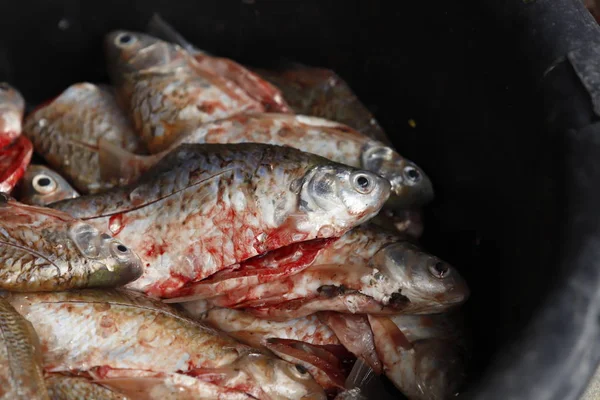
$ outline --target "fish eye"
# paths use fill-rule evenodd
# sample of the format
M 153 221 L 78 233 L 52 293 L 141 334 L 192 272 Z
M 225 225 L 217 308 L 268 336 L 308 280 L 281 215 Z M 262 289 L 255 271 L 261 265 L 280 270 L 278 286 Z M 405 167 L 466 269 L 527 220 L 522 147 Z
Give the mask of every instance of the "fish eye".
M 440 261 L 438 261 L 429 267 L 429 272 L 437 278 L 440 279 L 446 278 L 449 275 L 451 270 L 450 267 L 447 263 Z
M 303 375 L 307 374 L 308 372 L 308 370 L 303 366 L 299 364 L 296 364 L 295 367 L 298 372 Z
M 357 191 L 363 194 L 368 194 L 373 190 L 374 184 L 370 176 L 363 173 L 355 173 L 352 178 L 352 184 Z
M 57 184 L 55 180 L 51 177 L 44 174 L 40 174 L 35 176 L 32 182 L 33 188 L 38 192 L 42 194 L 48 194 L 54 192 L 57 188 Z
M 125 256 L 129 254 L 129 250 L 128 247 L 119 242 L 115 241 L 111 244 L 111 250 L 114 252 L 112 253 L 118 257 L 121 256 Z
M 419 182 L 420 181 L 422 176 L 418 169 L 412 166 L 406 166 L 404 169 L 404 174 L 406 178 L 409 182 L 414 184 Z
M 119 35 L 118 35 L 115 40 L 116 44 L 119 45 L 128 46 L 134 43 L 135 43 L 136 39 L 135 36 L 129 33 L 123 33 Z

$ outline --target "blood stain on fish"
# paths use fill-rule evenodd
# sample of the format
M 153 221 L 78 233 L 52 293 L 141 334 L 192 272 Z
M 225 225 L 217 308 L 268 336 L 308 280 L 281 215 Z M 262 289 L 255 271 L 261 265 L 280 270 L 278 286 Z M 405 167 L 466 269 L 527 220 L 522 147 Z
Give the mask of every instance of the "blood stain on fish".
M 109 220 L 109 229 L 114 236 L 116 236 L 121 232 L 124 227 L 123 218 L 123 214 L 116 214 L 112 216 L 111 216 Z

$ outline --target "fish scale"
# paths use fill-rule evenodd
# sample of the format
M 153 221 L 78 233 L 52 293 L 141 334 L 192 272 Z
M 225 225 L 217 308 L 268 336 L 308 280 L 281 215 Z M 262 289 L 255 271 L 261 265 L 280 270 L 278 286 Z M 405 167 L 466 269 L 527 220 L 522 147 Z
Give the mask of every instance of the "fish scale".
M 103 181 L 100 174 L 99 159 L 97 147 L 98 139 L 102 138 L 131 152 L 140 152 L 144 149 L 139 139 L 132 129 L 129 121 L 118 106 L 112 89 L 103 85 L 97 86 L 90 83 L 79 83 L 69 87 L 50 103 L 36 110 L 25 119 L 24 134 L 32 141 L 37 152 L 47 161 L 50 166 L 63 174 L 79 190 L 85 193 L 94 192 L 112 187 L 114 183 Z
M 3 297 L 0 301 L 0 398 L 4 399 L 27 400 L 49 400 L 43 378 L 37 336 L 31 324 L 20 315 Z

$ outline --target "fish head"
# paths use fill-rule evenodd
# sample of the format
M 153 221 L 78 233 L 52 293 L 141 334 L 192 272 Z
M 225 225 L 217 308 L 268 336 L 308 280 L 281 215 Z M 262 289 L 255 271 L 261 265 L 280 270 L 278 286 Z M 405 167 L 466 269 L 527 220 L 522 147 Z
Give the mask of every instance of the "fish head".
M 113 31 L 106 35 L 105 40 L 105 49 L 110 75 L 117 85 L 128 74 L 134 73 L 165 65 L 170 61 L 170 44 L 154 37 L 150 35 L 137 32 L 121 30 Z
M 303 187 L 300 193 L 299 203 L 303 211 L 311 213 L 315 220 L 323 224 L 329 223 L 346 228 L 350 228 L 367 220 L 378 213 L 390 194 L 390 185 L 388 181 L 373 173 L 368 171 L 357 170 L 351 167 L 327 165 L 321 165 L 312 168 L 305 177 Z
M 364 148 L 361 156 L 362 164 L 362 168 L 375 172 L 385 178 L 391 183 L 392 193 L 388 202 L 389 205 L 397 208 L 418 207 L 426 204 L 433 200 L 434 194 L 433 186 L 429 178 L 422 169 L 413 162 L 401 156 L 395 151 L 389 147 L 377 142 L 370 142 Z
M 42 165 L 30 165 L 18 187 L 19 198 L 22 203 L 43 206 L 65 199 L 75 198 L 79 196 L 78 192 L 58 173 Z
M 390 283 L 395 292 L 390 294 L 389 302 L 392 307 L 397 306 L 415 313 L 426 312 L 432 313 L 445 310 L 463 303 L 468 299 L 470 292 L 465 280 L 452 265 L 422 250 L 417 246 L 409 242 L 395 242 L 385 246 L 378 251 L 370 261 L 370 265 L 380 273 L 382 278 Z
M 87 287 L 113 287 L 122 286 L 140 277 L 143 272 L 143 267 L 142 262 L 138 255 L 118 240 L 105 233 L 101 233 L 93 226 L 84 222 L 77 221 L 69 228 L 69 237 L 74 243 L 81 255 L 85 258 L 89 265 L 88 278 Z
M 0 133 L 7 132 L 21 133 L 22 119 L 24 113 L 25 103 L 24 99 L 20 92 L 7 83 L 5 82 L 0 82 Z
M 251 377 L 270 400 L 295 400 L 325 400 L 326 396 L 323 389 L 317 383 L 309 372 L 302 366 L 292 364 L 283 360 L 257 353 L 249 353 L 240 360 L 240 368 Z

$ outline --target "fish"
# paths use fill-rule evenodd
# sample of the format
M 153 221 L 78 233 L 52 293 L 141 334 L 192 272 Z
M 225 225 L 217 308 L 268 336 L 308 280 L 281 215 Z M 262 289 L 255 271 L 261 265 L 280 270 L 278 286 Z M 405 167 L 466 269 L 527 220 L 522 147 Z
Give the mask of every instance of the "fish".
M 179 46 L 173 44 L 143 33 L 119 30 L 110 32 L 105 38 L 105 50 L 109 75 L 119 94 L 120 103 L 132 118 L 134 127 L 151 153 L 156 153 L 167 149 L 189 127 L 251 111 L 262 112 L 264 107 L 233 82 L 202 68 L 192 55 Z
M 411 399 L 420 400 L 445 400 L 455 397 L 465 379 L 468 359 L 467 348 L 457 325 L 449 323 L 448 319 L 453 317 L 455 313 L 430 316 L 401 316 L 385 317 L 368 315 L 369 320 L 373 333 L 377 355 L 381 359 L 386 375 L 402 393 Z
M 247 274 L 243 267 L 231 272 L 231 282 L 222 277 L 215 282 L 212 278 L 195 283 L 180 291 L 184 296 L 169 301 L 189 301 L 199 298 L 205 298 L 215 306 L 243 309 L 262 317 L 272 319 L 298 318 L 319 311 L 335 311 L 351 313 L 395 314 L 400 313 L 437 313 L 464 303 L 470 295 L 468 285 L 456 269 L 446 262 L 422 250 L 416 245 L 393 233 L 384 231 L 375 226 L 367 224 L 355 228 L 336 240 L 328 242 L 310 261 L 301 263 L 302 269 L 290 275 L 280 276 L 275 281 L 267 277 L 264 283 L 255 284 L 256 280 L 246 279 L 257 271 L 259 280 L 262 274 L 261 269 L 253 269 Z M 295 258 L 302 259 L 300 255 L 284 260 L 293 265 L 276 265 L 278 258 L 267 255 L 263 256 L 274 264 L 268 267 L 275 270 L 293 270 Z M 288 249 L 280 249 L 275 251 L 296 254 Z
M 0 398 L 8 400 L 50 400 L 45 386 L 41 364 L 41 356 L 38 338 L 33 326 L 17 312 L 8 301 L 0 297 Z
M 108 370 L 106 378 L 95 380 L 129 395 L 131 399 L 140 400 L 251 400 L 256 398 L 245 393 L 231 390 L 184 374 L 146 371 L 142 370 Z
M 322 346 L 329 345 L 341 345 L 335 333 L 315 315 L 280 322 L 258 318 L 248 313 L 238 310 L 218 307 L 207 310 L 201 313 L 194 313 L 195 304 L 191 302 L 181 303 L 181 307 L 197 319 L 255 348 L 265 347 L 267 340 L 271 338 L 288 339 Z
M 334 121 L 344 124 L 390 148 L 394 148 L 389 138 L 372 113 L 358 98 L 346 81 L 333 71 L 325 68 L 312 67 L 296 63 L 276 70 L 254 69 L 254 71 L 282 90 L 284 96 L 296 114 L 307 115 Z M 371 221 L 387 228 L 394 228 L 401 232 L 418 238 L 422 235 L 423 227 L 418 207 L 405 208 L 391 204 L 385 208 Z M 423 196 L 420 205 L 425 205 L 434 198 L 431 191 L 428 196 Z
M 173 146 L 186 143 L 261 143 L 291 147 L 327 158 L 330 160 L 373 172 L 387 179 L 392 186 L 392 193 L 386 206 L 392 208 L 418 207 L 428 203 L 433 197 L 433 185 L 423 170 L 413 162 L 403 157 L 391 148 L 360 133 L 346 125 L 328 120 L 308 116 L 271 113 L 246 113 L 204 124 L 194 128 L 174 142 Z M 101 144 L 103 159 L 101 163 L 102 173 L 109 179 L 122 179 L 126 182 L 135 181 L 142 173 L 159 160 L 170 151 L 144 157 L 128 153 L 117 147 L 109 144 Z
M 44 353 L 43 366 L 48 373 L 67 372 L 86 372 L 97 382 L 104 384 L 103 379 L 126 377 L 128 373 L 139 371 L 168 374 L 178 372 L 221 386 L 230 390 L 248 394 L 258 399 L 288 399 L 325 400 L 323 391 L 309 374 L 298 370 L 294 365 L 261 353 L 257 350 L 245 345 L 222 333 L 189 318 L 168 305 L 137 292 L 116 289 L 100 290 L 86 290 L 46 293 L 12 293 L 8 300 L 18 312 L 31 322 L 38 333 Z
M 141 141 L 133 130 L 130 120 L 120 109 L 113 89 L 105 85 L 97 85 L 87 82 L 82 82 L 70 86 L 54 99 L 40 106 L 29 114 L 25 119 L 23 133 L 32 141 L 37 153 L 43 157 L 50 167 L 62 174 L 81 193 L 94 193 L 106 190 L 121 183 L 101 180 L 97 145 L 100 138 L 128 151 L 142 154 L 145 150 Z
M 197 306 L 192 303 L 181 303 L 182 307 L 187 310 L 189 305 L 190 312 L 195 314 L 197 319 L 253 347 L 262 349 L 272 352 L 284 360 L 301 365 L 308 370 L 318 383 L 327 391 L 337 391 L 344 386 L 345 375 L 341 363 L 344 361 L 335 355 L 346 352 L 334 333 L 314 315 L 282 322 L 260 319 L 250 314 L 237 310 L 222 308 L 213 308 L 200 314 L 195 313 Z
M 389 195 L 390 185 L 386 180 L 370 172 L 335 163 L 321 157 L 286 147 L 247 143 L 236 145 L 182 145 L 163 159 L 137 182 L 99 194 L 60 201 L 49 206 L 82 219 L 100 229 L 107 229 L 116 237 L 126 238 L 129 245 L 143 260 L 145 267 L 144 275 L 127 287 L 161 298 L 179 297 L 178 291 L 187 284 L 201 280 L 225 268 L 260 254 L 297 242 L 339 236 L 370 218 L 379 211 Z
M 23 176 L 31 160 L 33 149 L 32 143 L 28 139 L 27 137 L 21 135 L 17 137 L 15 141 L 0 150 L 0 192 L 10 193 Z
M 18 202 L 4 193 L 0 193 L 0 289 L 15 291 L 54 291 L 90 287 L 111 287 L 123 285 L 138 278 L 142 273 L 142 265 L 139 257 L 120 241 L 65 213 L 43 207 L 26 205 Z
M 285 67 L 274 70 L 269 70 L 262 68 L 254 68 L 253 71 L 280 89 L 284 97 L 295 113 L 322 118 L 338 122 L 349 126 L 361 133 L 388 146 L 392 145 L 387 135 L 370 110 L 360 101 L 346 81 L 332 70 L 325 68 L 308 66 L 298 63 L 293 63 Z
M 78 376 L 69 376 L 58 374 L 52 374 L 45 379 L 49 395 L 51 400 L 131 400 L 133 399 L 94 382 L 87 378 Z
M 202 69 L 220 76 L 233 82 L 241 88 L 251 97 L 261 103 L 267 112 L 287 113 L 291 113 L 291 109 L 278 88 L 247 68 L 230 59 L 222 57 L 217 57 L 195 47 L 189 42 L 158 14 L 156 12 L 150 20 L 147 28 L 148 33 L 158 38 L 178 45 L 193 55 L 195 60 Z
M 25 100 L 19 91 L 6 82 L 0 82 L 0 149 L 2 149 L 14 142 L 21 133 L 22 127 L 22 123 L 25 107 Z
M 17 186 L 15 190 L 15 197 L 22 203 L 31 205 L 44 206 L 61 200 L 79 197 L 79 193 L 59 174 L 55 171 L 41 164 L 29 165 L 22 179 Z
M 355 315 L 326 311 L 318 312 L 318 318 L 328 327 L 333 331 L 340 342 L 352 353 L 358 358 L 363 360 L 372 369 L 375 374 L 382 374 L 382 365 L 375 351 L 373 335 L 368 319 L 366 315 Z

